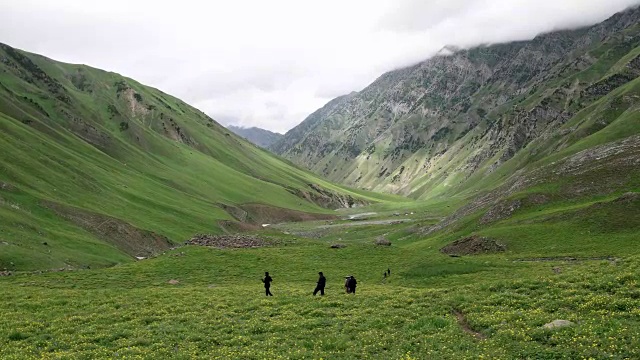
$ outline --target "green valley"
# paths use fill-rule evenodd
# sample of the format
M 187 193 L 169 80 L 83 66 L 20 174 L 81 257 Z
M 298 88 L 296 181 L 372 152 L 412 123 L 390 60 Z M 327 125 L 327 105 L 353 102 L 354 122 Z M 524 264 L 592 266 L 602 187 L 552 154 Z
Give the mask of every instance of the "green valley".
M 327 209 L 349 204 L 383 201 L 394 197 L 350 190 L 330 183 L 285 162 L 230 133 L 212 119 L 184 103 L 161 92 L 120 76 L 85 66 L 64 64 L 1 45 L 0 50 L 0 130 L 0 210 L 2 214 L 0 268 L 11 270 L 33 270 L 55 268 L 111 265 L 130 259 L 132 255 L 148 256 L 182 242 L 198 232 L 220 233 L 239 222 L 254 223 L 318 216 L 331 216 L 333 212 Z M 121 238 L 128 236 L 137 244 L 123 247 Z
M 65 64 L 0 43 L 0 359 L 640 359 L 640 16 L 640 8 L 632 8 L 592 27 L 544 34 L 529 41 L 482 46 L 465 50 L 451 48 L 420 64 L 386 73 L 364 90 L 334 99 L 282 137 L 256 129 L 234 129 L 270 143 L 276 155 L 241 138 L 199 110 L 170 95 L 126 77 L 83 65 Z M 326 296 L 312 295 L 320 270 L 327 278 Z M 356 294 L 345 294 L 345 277 L 352 274 L 358 281 Z M 265 297 L 262 279 L 267 270 L 273 278 L 272 297 Z

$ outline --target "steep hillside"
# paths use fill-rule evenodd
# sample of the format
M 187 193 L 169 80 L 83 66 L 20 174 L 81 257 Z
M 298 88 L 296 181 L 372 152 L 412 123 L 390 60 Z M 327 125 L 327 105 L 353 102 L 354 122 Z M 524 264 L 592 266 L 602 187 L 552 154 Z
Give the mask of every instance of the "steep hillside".
M 468 50 L 444 49 L 442 54 L 414 66 L 386 73 L 361 92 L 335 99 L 311 115 L 271 148 L 276 152 L 332 180 L 366 189 L 404 194 L 420 200 L 493 189 L 517 171 L 533 168 L 544 159 L 570 155 L 580 150 L 624 138 L 640 132 L 640 80 L 640 10 L 636 8 L 616 15 L 602 23 L 589 28 L 545 34 L 528 41 L 479 47 Z
M 147 256 L 182 242 L 198 232 L 217 233 L 256 226 L 263 222 L 332 217 L 329 209 L 380 200 L 384 198 L 335 186 L 282 160 L 234 135 L 212 119 L 178 99 L 119 75 L 80 65 L 64 64 L 0 44 L 0 269 L 38 269 L 106 265 L 132 260 L 134 256 Z
M 277 133 L 271 131 L 255 127 L 247 128 L 234 126 L 232 125 L 227 127 L 230 130 L 236 134 L 244 138 L 252 143 L 261 147 L 266 148 L 278 141 L 284 135 Z

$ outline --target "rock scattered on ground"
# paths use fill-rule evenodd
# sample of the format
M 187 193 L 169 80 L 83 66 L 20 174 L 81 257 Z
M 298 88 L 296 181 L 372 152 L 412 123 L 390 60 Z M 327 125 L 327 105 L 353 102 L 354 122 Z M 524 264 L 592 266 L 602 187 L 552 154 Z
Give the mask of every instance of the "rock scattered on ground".
M 483 216 L 480 220 L 480 224 L 487 224 L 508 218 L 512 216 L 522 205 L 522 200 L 519 199 L 511 201 L 502 201 L 495 205 L 490 208 Z
M 441 249 L 441 252 L 453 256 L 483 254 L 501 252 L 506 251 L 506 246 L 495 241 L 495 240 L 486 237 L 473 236 L 457 240 Z
M 179 280 L 173 279 L 172 279 L 168 281 L 168 284 L 175 285 L 179 284 Z
M 640 200 L 640 193 L 634 192 L 628 192 L 615 199 L 614 202 L 631 203 Z
M 381 246 L 391 246 L 391 242 L 385 238 L 383 237 L 385 236 L 381 236 L 376 239 L 375 244 Z
M 337 249 L 345 248 L 347 246 L 343 244 L 332 244 L 330 247 L 330 248 Z
M 558 319 L 544 325 L 543 328 L 546 329 L 553 329 L 566 327 L 575 325 L 576 324 L 572 322 L 567 320 L 562 320 Z
M 17 189 L 14 185 L 0 181 L 0 190 L 13 191 L 17 190 Z
M 187 245 L 195 245 L 222 248 L 255 248 L 270 245 L 267 241 L 257 237 L 249 235 L 220 235 L 200 234 L 195 236 L 191 239 L 184 243 Z
M 12 274 L 12 272 L 10 271 L 0 271 L 0 277 L 5 276 L 11 276 Z

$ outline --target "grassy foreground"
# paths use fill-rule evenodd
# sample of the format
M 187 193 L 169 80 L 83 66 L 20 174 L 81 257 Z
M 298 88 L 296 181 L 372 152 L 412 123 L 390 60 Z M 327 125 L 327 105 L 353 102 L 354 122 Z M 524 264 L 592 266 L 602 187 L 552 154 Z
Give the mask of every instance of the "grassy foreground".
M 340 228 L 314 240 L 282 235 L 286 241 L 279 246 L 255 249 L 222 250 L 191 246 L 179 248 L 157 258 L 98 270 L 36 274 L 21 274 L 0 278 L 0 359 L 176 358 L 309 359 L 479 359 L 639 358 L 640 354 L 640 257 L 633 255 L 607 260 L 563 261 L 515 261 L 530 254 L 525 250 L 500 254 L 453 258 L 440 254 L 437 240 L 422 240 L 412 235 L 405 225 Z M 327 296 L 311 297 L 317 272 L 322 270 L 328 278 Z M 352 272 L 360 280 L 356 296 L 343 294 L 342 277 Z M 273 297 L 265 299 L 259 278 L 266 269 L 274 276 Z M 557 319 L 571 320 L 576 325 L 550 331 L 541 326 Z M 390 247 L 376 247 L 370 240 L 383 233 L 395 243 Z M 339 232 L 346 249 L 329 249 L 328 245 L 336 240 Z M 583 255 L 597 255 L 604 251 L 615 254 L 615 249 L 586 250 Z M 382 272 L 389 266 L 393 274 L 383 282 Z M 173 279 L 180 283 L 172 285 L 167 282 Z

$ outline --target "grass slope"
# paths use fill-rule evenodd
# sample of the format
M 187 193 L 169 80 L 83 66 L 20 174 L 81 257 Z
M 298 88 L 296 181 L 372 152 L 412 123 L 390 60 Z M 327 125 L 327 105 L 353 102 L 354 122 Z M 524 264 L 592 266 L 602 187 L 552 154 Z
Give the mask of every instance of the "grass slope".
M 112 265 L 132 258 L 88 231 L 64 219 L 42 204 L 46 201 L 61 204 L 99 216 L 108 216 L 125 221 L 136 228 L 150 230 L 178 244 L 198 232 L 220 233 L 220 220 L 236 221 L 221 205 L 260 204 L 302 212 L 328 214 L 332 212 L 294 194 L 295 190 L 314 193 L 308 184 L 315 184 L 337 196 L 352 197 L 365 202 L 390 201 L 401 198 L 352 190 L 332 184 L 292 165 L 232 134 L 204 114 L 173 97 L 124 77 L 85 66 L 61 63 L 0 44 L 0 186 L 0 247 L 0 269 L 33 270 L 67 266 L 76 267 Z

